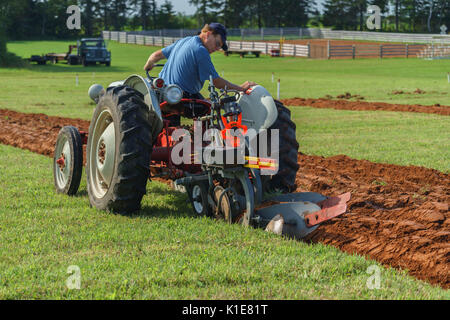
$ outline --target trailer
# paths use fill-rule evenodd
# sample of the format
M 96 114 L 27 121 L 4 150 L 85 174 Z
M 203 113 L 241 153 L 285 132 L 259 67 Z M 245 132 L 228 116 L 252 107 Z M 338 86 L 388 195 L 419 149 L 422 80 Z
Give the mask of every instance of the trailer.
M 224 53 L 226 57 L 232 54 L 239 54 L 241 58 L 244 58 L 246 54 L 247 55 L 253 55 L 257 58 L 259 57 L 262 52 L 261 50 L 229 50 Z
M 72 51 L 77 48 L 77 45 L 69 45 L 69 47 L 68 52 L 64 53 L 49 53 L 41 55 L 32 55 L 29 60 L 31 62 L 35 62 L 40 65 L 44 65 L 49 61 L 54 64 L 55 64 L 61 61 L 66 61 L 70 62 L 70 57 L 73 56 Z

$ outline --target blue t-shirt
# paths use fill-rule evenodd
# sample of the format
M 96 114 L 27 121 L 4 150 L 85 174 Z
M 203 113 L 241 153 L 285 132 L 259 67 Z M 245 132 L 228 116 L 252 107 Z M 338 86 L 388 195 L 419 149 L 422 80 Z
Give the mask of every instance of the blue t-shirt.
M 168 59 L 159 75 L 167 84 L 176 84 L 180 86 L 182 90 L 192 94 L 199 93 L 203 86 L 205 80 L 209 80 L 211 74 L 213 79 L 220 78 L 212 63 L 210 55 L 208 51 L 198 36 L 194 36 L 181 39 L 169 46 L 162 49 L 163 55 Z

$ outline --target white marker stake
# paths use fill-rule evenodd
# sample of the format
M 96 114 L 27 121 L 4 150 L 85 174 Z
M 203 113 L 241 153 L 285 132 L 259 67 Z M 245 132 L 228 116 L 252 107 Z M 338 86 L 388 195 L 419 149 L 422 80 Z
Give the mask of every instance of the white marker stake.
M 76 86 L 80 85 L 79 84 L 79 81 L 78 74 L 76 74 Z
M 272 71 L 272 83 L 274 83 L 274 73 Z
M 448 83 L 450 83 L 450 73 L 447 73 Z
M 277 99 L 280 100 L 280 79 L 278 79 L 277 86 Z

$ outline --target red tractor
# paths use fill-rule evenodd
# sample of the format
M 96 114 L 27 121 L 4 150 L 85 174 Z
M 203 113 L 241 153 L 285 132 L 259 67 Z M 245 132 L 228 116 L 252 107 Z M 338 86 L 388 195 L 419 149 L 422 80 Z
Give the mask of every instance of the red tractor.
M 142 197 L 146 194 L 146 182 L 153 177 L 171 179 L 175 187 L 186 191 L 196 215 L 204 215 L 222 219 L 228 222 L 269 229 L 277 233 L 302 238 L 317 228 L 318 224 L 345 212 L 349 194 L 328 198 L 317 193 L 287 193 L 293 190 L 298 169 L 297 156 L 299 146 L 296 140 L 296 125 L 291 121 L 290 112 L 281 102 L 274 100 L 266 89 L 258 85 L 244 93 L 228 90 L 216 91 L 211 78 L 209 87 L 210 99 L 184 99 L 182 90 L 175 84 L 166 84 L 161 78 L 151 77 L 147 72 L 147 78 L 134 74 L 125 80 L 111 83 L 105 91 L 101 85 L 92 85 L 88 94 L 97 104 L 93 115 L 88 134 L 70 126 L 61 129 L 56 143 L 54 155 L 54 178 L 56 191 L 70 195 L 77 193 L 81 177 L 83 157 L 82 145 L 86 144 L 86 165 L 87 189 L 91 206 L 128 215 L 140 209 Z M 260 206 L 266 199 L 278 203 L 271 206 Z M 181 117 L 186 125 L 181 125 L 172 119 Z

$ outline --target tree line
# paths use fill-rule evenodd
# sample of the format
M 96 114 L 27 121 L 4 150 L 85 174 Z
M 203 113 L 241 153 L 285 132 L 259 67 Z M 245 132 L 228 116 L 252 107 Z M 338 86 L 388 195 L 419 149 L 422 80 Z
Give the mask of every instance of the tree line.
M 373 4 L 378 6 L 381 10 L 382 22 L 381 31 L 409 32 L 440 33 L 440 27 L 444 24 L 450 29 L 450 0 L 376 0 L 372 1 L 364 0 L 326 0 L 324 4 L 324 13 L 322 17 L 322 21 L 323 25 L 332 27 L 338 30 L 367 30 L 366 22 L 367 18 L 367 7 Z
M 367 7 L 372 4 L 379 6 L 382 13 L 382 31 L 415 32 L 429 32 L 438 33 L 441 25 L 446 24 L 450 29 L 450 0 L 322 0 L 323 12 L 319 12 L 318 1 L 298 0 L 186 0 L 197 9 L 194 15 L 176 13 L 171 1 L 139 0 L 0 0 L 0 38 L 17 39 L 74 38 L 81 36 L 99 35 L 102 30 L 112 30 L 123 31 L 181 28 L 188 29 L 196 29 L 211 21 L 218 21 L 230 28 L 295 27 L 329 27 L 340 30 L 367 30 L 366 21 L 368 16 Z M 77 4 L 81 10 L 81 30 L 69 30 L 65 24 L 69 15 L 66 11 L 68 6 Z M 0 50 L 4 50 L 1 43 Z

